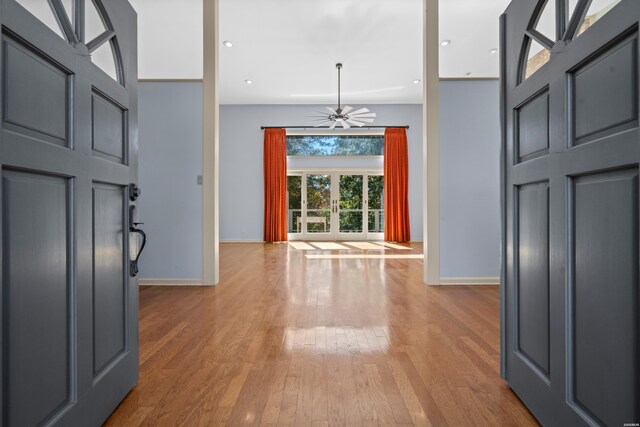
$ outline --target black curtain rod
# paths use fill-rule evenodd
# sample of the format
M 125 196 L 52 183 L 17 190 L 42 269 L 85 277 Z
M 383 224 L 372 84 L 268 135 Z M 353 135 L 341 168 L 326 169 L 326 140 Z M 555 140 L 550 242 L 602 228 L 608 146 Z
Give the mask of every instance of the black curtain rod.
M 330 129 L 330 126 L 261 126 L 261 130 L 268 129 L 278 129 L 282 128 L 287 129 Z M 402 128 L 409 129 L 409 125 L 391 126 L 385 125 L 387 126 L 372 126 L 374 125 L 368 126 L 351 126 L 351 129 L 374 129 L 378 128 L 382 129 L 391 128 Z M 336 126 L 334 129 L 339 130 L 345 130 L 344 128 Z

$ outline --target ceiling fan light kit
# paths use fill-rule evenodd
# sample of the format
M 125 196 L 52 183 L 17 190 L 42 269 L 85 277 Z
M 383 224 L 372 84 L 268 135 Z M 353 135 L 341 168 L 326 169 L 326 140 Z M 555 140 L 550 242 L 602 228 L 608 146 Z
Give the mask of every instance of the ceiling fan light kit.
M 339 125 L 344 129 L 348 129 L 352 126 L 362 127 L 367 123 L 373 123 L 376 113 L 370 112 L 370 110 L 366 108 L 361 108 L 354 111 L 353 107 L 346 105 L 342 108 L 341 101 L 341 88 L 340 83 L 342 64 L 337 62 L 336 66 L 338 73 L 338 97 L 337 108 L 325 107 L 329 114 L 324 122 L 316 126 L 317 127 L 323 126 L 329 124 L 329 128 L 332 129 Z

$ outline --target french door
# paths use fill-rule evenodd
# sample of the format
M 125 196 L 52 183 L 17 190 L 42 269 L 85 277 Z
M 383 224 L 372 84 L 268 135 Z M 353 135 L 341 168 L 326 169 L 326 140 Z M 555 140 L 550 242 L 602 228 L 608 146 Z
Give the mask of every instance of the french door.
M 291 172 L 288 177 L 288 228 L 290 240 L 382 240 L 384 229 L 384 178 L 381 171 L 345 171 L 311 171 Z

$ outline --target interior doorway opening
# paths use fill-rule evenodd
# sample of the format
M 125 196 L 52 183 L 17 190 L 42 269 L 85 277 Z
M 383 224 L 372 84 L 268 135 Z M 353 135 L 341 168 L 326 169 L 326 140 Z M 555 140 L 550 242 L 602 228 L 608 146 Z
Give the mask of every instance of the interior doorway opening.
M 287 224 L 289 240 L 375 240 L 380 241 L 384 239 L 384 176 L 382 170 L 355 170 L 351 169 L 329 170 L 289 170 L 287 178 Z

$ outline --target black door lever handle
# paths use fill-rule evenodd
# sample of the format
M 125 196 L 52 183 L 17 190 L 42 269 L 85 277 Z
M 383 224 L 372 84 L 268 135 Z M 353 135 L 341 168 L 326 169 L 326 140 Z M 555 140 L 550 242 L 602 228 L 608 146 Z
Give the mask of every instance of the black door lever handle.
M 133 277 L 137 276 L 138 272 L 138 261 L 145 247 L 147 238 L 145 232 L 136 226 L 145 224 L 141 222 L 133 222 L 133 216 L 135 208 L 135 205 L 131 205 L 129 208 L 129 232 L 139 234 L 142 238 L 142 242 L 137 254 L 134 260 L 130 260 L 130 276 Z

